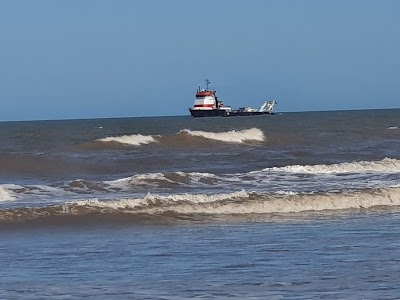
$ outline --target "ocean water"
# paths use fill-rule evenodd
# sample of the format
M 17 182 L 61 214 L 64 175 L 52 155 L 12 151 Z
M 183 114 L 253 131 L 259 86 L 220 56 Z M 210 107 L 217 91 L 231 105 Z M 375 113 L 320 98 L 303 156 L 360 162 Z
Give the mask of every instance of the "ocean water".
M 21 122 L 0 122 L 0 299 L 111 299 L 186 299 L 190 298 L 241 299 L 391 299 L 399 296 L 400 252 L 398 239 L 400 228 L 400 110 L 379 110 L 287 113 L 264 116 L 219 118 L 164 117 Z

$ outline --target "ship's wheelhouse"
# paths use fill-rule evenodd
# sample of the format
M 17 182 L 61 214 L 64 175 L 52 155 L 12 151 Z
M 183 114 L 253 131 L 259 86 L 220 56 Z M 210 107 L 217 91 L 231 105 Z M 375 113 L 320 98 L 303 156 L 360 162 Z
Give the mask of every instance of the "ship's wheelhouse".
M 216 107 L 216 103 L 215 96 L 213 91 L 203 90 L 201 91 L 197 91 L 196 96 L 196 98 L 194 104 L 193 109 L 210 110 L 214 109 Z
M 209 96 L 214 96 L 214 93 L 211 91 L 204 90 L 202 91 L 198 91 L 196 94 L 196 98 L 199 98 Z

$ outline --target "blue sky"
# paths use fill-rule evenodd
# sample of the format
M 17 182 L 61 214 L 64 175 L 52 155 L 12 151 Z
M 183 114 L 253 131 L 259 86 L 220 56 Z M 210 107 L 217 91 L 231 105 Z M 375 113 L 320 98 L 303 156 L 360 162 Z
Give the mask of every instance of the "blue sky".
M 262 0 L 240 1 L 224 0 L 188 1 L 184 0 L 90 1 L 32 1 L 6 0 L 0 2 L 0 120 L 22 120 L 144 116 L 159 115 L 188 115 L 188 108 L 193 104 L 195 88 L 209 78 L 222 101 L 234 108 L 247 105 L 258 106 L 264 101 L 273 98 L 279 101 L 275 111 L 293 111 L 386 108 L 400 107 L 400 1 L 337 0 L 333 1 L 270 1 Z

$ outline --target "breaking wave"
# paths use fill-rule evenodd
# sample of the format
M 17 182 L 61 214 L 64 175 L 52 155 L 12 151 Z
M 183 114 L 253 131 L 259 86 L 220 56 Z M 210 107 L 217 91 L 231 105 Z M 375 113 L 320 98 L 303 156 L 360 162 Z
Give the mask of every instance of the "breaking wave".
M 98 142 L 114 143 L 118 143 L 136 146 L 140 146 L 139 145 L 152 143 L 156 141 L 153 136 L 149 136 L 138 134 L 134 135 L 127 135 L 112 137 L 101 138 L 96 140 Z
M 12 192 L 6 191 L 8 190 L 0 186 L 0 201 L 8 201 L 13 200 L 16 198 L 10 193 Z
M 311 193 L 335 191 L 339 191 L 351 188 L 356 189 L 372 189 L 394 187 L 398 187 L 400 178 L 400 160 L 387 158 L 377 161 L 366 161 L 343 163 L 327 165 L 299 165 L 280 167 L 276 167 L 240 173 L 182 172 L 184 171 L 166 172 L 141 173 L 126 177 L 108 180 L 82 179 L 71 179 L 40 185 L 36 184 L 0 185 L 0 200 L 9 200 L 34 198 L 39 199 L 44 198 L 58 201 L 89 195 L 93 197 L 105 198 L 141 195 L 149 191 L 157 193 L 176 193 L 229 192 L 233 190 L 244 189 L 261 193 L 265 192 L 276 193 Z
M 233 185 L 246 188 L 267 190 L 274 192 L 286 187 L 290 187 L 294 190 L 299 191 L 318 191 L 322 188 L 340 190 L 349 186 L 361 188 L 378 188 L 390 186 L 397 186 L 400 172 L 400 161 L 396 159 L 387 158 L 377 161 L 366 161 L 343 163 L 327 165 L 299 165 L 280 167 L 267 168 L 246 173 L 230 173 L 220 174 L 193 172 L 177 172 L 155 173 L 138 174 L 133 176 L 112 181 L 107 181 L 106 184 L 121 186 L 129 186 L 137 188 L 163 188 L 190 187 L 194 188 L 213 187 L 229 188 Z M 283 173 L 290 173 L 290 175 L 282 174 Z
M 188 173 L 184 172 L 168 172 L 166 173 L 152 173 L 140 174 L 125 178 L 109 181 L 105 181 L 106 184 L 113 186 L 122 188 L 126 186 L 133 186 L 137 188 L 142 187 L 156 187 L 165 188 L 188 185 L 193 184 L 214 184 L 220 178 L 214 174 L 210 173 L 206 173 L 192 172 Z
M 281 167 L 266 168 L 262 171 L 274 171 L 298 173 L 348 173 L 352 172 L 356 173 L 365 172 L 400 172 L 400 160 L 388 158 L 384 158 L 383 160 L 377 161 L 371 161 L 349 162 L 327 165 L 296 165 Z
M 249 193 L 245 191 L 223 194 L 206 195 L 182 194 L 165 196 L 149 194 L 143 198 L 135 199 L 125 199 L 106 201 L 101 201 L 97 199 L 70 202 L 62 205 L 54 205 L 42 207 L 30 207 L 0 210 L 0 223 L 11 223 L 35 220 L 59 220 L 63 216 L 79 216 L 84 218 L 113 216 L 136 219 L 134 217 L 146 215 L 157 218 L 164 217 L 175 220 L 185 219 L 186 221 L 199 220 L 207 220 L 207 216 L 228 216 L 282 214 L 289 214 L 305 212 L 311 212 L 332 211 L 354 209 L 369 209 L 375 207 L 391 207 L 400 205 L 400 188 L 390 188 L 386 189 L 367 189 L 356 191 L 322 193 L 318 194 L 265 194 Z
M 241 130 L 239 131 L 233 130 L 225 132 L 218 132 L 198 131 L 194 131 L 187 129 L 181 130 L 180 133 L 184 133 L 191 136 L 200 137 L 208 139 L 220 141 L 228 143 L 243 143 L 247 141 L 257 141 L 261 142 L 265 140 L 264 133 L 260 129 L 256 128 L 250 128 L 252 129 Z
M 198 139 L 199 138 L 226 143 L 242 144 L 248 142 L 261 142 L 265 140 L 264 132 L 257 128 L 253 128 L 249 129 L 241 130 L 238 131 L 234 130 L 222 132 L 195 131 L 188 129 L 184 129 L 175 134 L 170 136 L 150 135 L 144 135 L 138 134 L 107 137 L 98 139 L 93 142 L 97 143 L 116 143 L 134 146 L 138 146 L 153 143 L 181 145 L 192 144 L 196 142 L 194 138 Z M 188 139 L 188 137 L 193 139 Z
M 188 194 L 163 196 L 149 194 L 145 197 L 141 199 L 127 199 L 111 201 L 88 200 L 72 202 L 68 206 L 86 206 L 99 209 L 104 208 L 132 213 L 162 214 L 166 212 L 173 212 L 179 214 L 251 214 L 294 213 L 308 211 L 339 210 L 348 209 L 370 208 L 376 206 L 396 206 L 400 205 L 400 188 L 391 188 L 387 189 L 367 189 L 359 191 L 351 191 L 345 192 L 314 194 L 287 194 L 283 195 L 278 193 L 268 194 L 249 193 L 243 190 L 238 192 L 224 194 L 204 195 L 196 195 Z

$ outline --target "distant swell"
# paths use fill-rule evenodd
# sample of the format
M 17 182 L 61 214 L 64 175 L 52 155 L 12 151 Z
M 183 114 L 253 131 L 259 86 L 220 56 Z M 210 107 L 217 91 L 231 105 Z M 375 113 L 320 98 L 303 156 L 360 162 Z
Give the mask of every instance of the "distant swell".
M 359 191 L 352 191 L 337 193 L 281 195 L 277 194 L 266 194 L 248 193 L 244 191 L 226 194 L 202 195 L 185 194 L 164 196 L 150 194 L 140 199 L 124 199 L 109 201 L 90 200 L 70 202 L 63 205 L 57 205 L 42 207 L 29 207 L 25 208 L 0 210 L 0 222 L 5 223 L 25 222 L 34 220 L 39 221 L 53 220 L 59 222 L 61 217 L 99 218 L 111 216 L 135 219 L 139 216 L 151 216 L 152 218 L 146 218 L 147 221 L 152 220 L 156 222 L 156 216 L 177 220 L 184 219 L 188 221 L 207 219 L 207 216 L 228 216 L 232 217 L 241 215 L 278 214 L 297 213 L 311 211 L 326 211 L 356 209 L 369 209 L 375 207 L 388 207 L 400 205 L 400 188 L 389 188 L 387 189 L 367 189 Z

